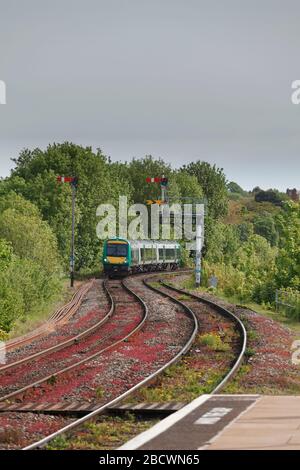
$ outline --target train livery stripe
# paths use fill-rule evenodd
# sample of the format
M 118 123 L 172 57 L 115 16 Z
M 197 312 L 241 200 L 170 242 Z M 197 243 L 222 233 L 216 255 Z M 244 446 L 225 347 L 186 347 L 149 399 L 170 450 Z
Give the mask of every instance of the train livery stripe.
M 125 263 L 126 259 L 126 257 L 111 256 L 107 256 L 108 263 L 109 262 L 115 264 L 121 264 Z

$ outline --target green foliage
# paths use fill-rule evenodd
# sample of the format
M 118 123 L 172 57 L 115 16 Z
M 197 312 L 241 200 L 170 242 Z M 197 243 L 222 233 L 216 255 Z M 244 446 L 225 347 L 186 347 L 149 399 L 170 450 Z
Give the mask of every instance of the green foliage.
M 254 231 L 254 228 L 252 223 L 246 222 L 244 222 L 240 224 L 236 225 L 237 233 L 241 242 L 244 242 L 248 240 L 251 235 L 253 235 Z
M 285 204 L 283 212 L 277 217 L 280 231 L 279 252 L 276 261 L 276 277 L 277 285 L 283 287 L 292 287 L 300 291 L 300 204 L 290 202 Z
M 207 244 L 206 260 L 214 263 L 225 262 L 231 262 L 236 253 L 240 246 L 240 238 L 239 233 L 235 225 L 224 224 L 223 222 L 215 222 L 211 228 L 210 237 Z
M 287 199 L 286 195 L 285 195 L 274 189 L 270 189 L 266 191 L 262 190 L 259 190 L 255 192 L 255 201 L 258 202 L 270 202 L 275 205 L 281 205 L 283 201 Z
M 287 288 L 285 289 L 280 289 L 278 293 L 278 299 L 281 303 L 279 305 L 279 309 L 284 311 L 285 315 L 293 320 L 300 321 L 300 291 L 292 288 Z
M 232 194 L 236 194 L 244 196 L 248 193 L 240 187 L 236 182 L 231 181 L 231 182 L 228 183 L 227 186 L 228 191 Z
M 23 259 L 31 260 L 39 265 L 43 267 L 48 275 L 58 270 L 57 243 L 56 239 L 47 223 L 42 221 L 35 208 L 31 203 L 29 208 L 29 203 L 23 199 L 26 209 L 28 208 L 27 214 L 21 204 L 22 198 L 14 194 L 9 194 L 7 198 L 1 198 L 10 202 L 10 207 L 0 213 L 0 237 L 9 241 L 13 249 L 14 254 Z M 15 201 L 19 202 L 15 205 Z
M 160 184 L 146 184 L 146 176 L 165 176 L 169 178 L 169 192 L 170 202 L 188 202 L 207 199 L 205 223 L 205 245 L 202 251 L 204 258 L 202 276 L 202 283 L 207 286 L 209 277 L 213 274 L 218 277 L 218 291 L 245 301 L 252 300 L 261 303 L 274 304 L 275 288 L 290 288 L 300 291 L 300 204 L 287 202 L 287 196 L 276 190 L 264 191 L 257 187 L 249 194 L 235 182 L 227 182 L 222 169 L 203 161 L 192 162 L 175 171 L 161 159 L 155 159 L 150 155 L 128 162 L 112 162 L 99 149 L 94 153 L 91 148 L 67 142 L 51 145 L 44 151 L 38 149 L 22 151 L 14 161 L 16 166 L 10 178 L 0 181 L 0 328 L 8 332 L 17 317 L 22 318 L 37 307 L 38 295 L 43 303 L 51 293 L 58 291 L 61 259 L 66 271 L 69 264 L 71 221 L 71 189 L 69 184 L 57 184 L 56 175 L 78 176 L 79 182 L 77 193 L 76 222 L 76 268 L 86 275 L 99 269 L 101 244 L 96 235 L 96 209 L 100 203 L 113 203 L 118 210 L 118 195 L 128 195 L 129 202 L 144 203 L 148 199 L 160 199 Z M 182 265 L 193 266 L 193 260 L 183 248 L 182 255 Z M 17 278 L 17 289 L 11 287 Z
M 130 182 L 131 187 L 134 188 L 134 203 L 145 203 L 147 199 L 160 199 L 161 190 L 159 184 L 146 183 L 146 177 L 160 177 L 163 175 L 166 177 L 170 177 L 171 171 L 171 166 L 167 164 L 161 159 L 155 159 L 150 155 L 148 155 L 140 159 L 133 158 L 131 162 L 125 166 L 127 170 L 126 175 Z
M 253 223 L 254 229 L 256 234 L 263 236 L 272 246 L 276 246 L 278 243 L 279 236 L 274 218 L 268 213 L 258 215 L 254 218 Z
M 204 198 L 203 190 L 196 176 L 192 175 L 187 172 L 183 170 L 173 172 L 171 179 L 170 185 L 176 183 L 180 197 L 180 201 L 184 203 L 191 203 L 194 201 L 199 202 Z M 173 200 L 177 201 L 175 197 Z
M 267 240 L 258 235 L 253 235 L 245 242 L 241 242 L 236 249 L 237 238 L 229 251 L 230 255 L 216 257 L 209 256 L 203 264 L 203 281 L 207 287 L 207 280 L 211 275 L 215 275 L 218 280 L 218 289 L 228 296 L 233 297 L 245 301 L 250 299 L 264 301 L 269 301 L 271 296 L 274 298 L 275 286 L 273 281 L 275 274 L 275 265 L 277 250 L 271 247 Z
M 7 241 L 0 238 L 0 271 L 1 271 L 8 267 L 12 259 L 12 248 L 11 244 L 7 242 Z
M 199 342 L 200 344 L 208 347 L 212 350 L 217 351 L 229 351 L 230 349 L 230 345 L 222 341 L 220 335 L 213 333 L 207 333 L 205 334 L 204 334 L 200 337 Z
M 216 167 L 216 165 L 211 166 L 208 162 L 198 161 L 183 166 L 183 170 L 196 177 L 208 201 L 208 216 L 215 220 L 227 214 L 228 207 L 227 186 L 226 178 L 223 169 Z
M 0 195 L 0 321 L 0 329 L 9 332 L 17 319 L 25 318 L 50 299 L 60 290 L 60 260 L 58 255 L 56 238 L 47 223 L 42 220 L 38 209 L 31 203 L 15 193 L 11 192 L 5 194 Z
M 61 255 L 64 257 L 66 269 L 69 261 L 71 222 L 71 189 L 69 184 L 58 184 L 56 180 L 57 175 L 71 176 L 76 175 L 79 179 L 77 194 L 76 229 L 76 268 L 80 269 L 83 267 L 92 269 L 99 264 L 101 245 L 96 235 L 96 210 L 99 204 L 112 202 L 118 207 L 118 198 L 119 194 L 131 196 L 131 187 L 127 179 L 114 177 L 118 172 L 118 168 L 110 163 L 109 159 L 105 157 L 99 148 L 95 154 L 90 147 L 84 147 L 67 142 L 66 143 L 49 145 L 45 152 L 39 149 L 22 151 L 18 158 L 14 160 L 16 166 L 10 179 L 5 182 L 6 187 L 13 190 L 35 203 L 40 210 L 44 219 L 48 222 L 56 235 Z

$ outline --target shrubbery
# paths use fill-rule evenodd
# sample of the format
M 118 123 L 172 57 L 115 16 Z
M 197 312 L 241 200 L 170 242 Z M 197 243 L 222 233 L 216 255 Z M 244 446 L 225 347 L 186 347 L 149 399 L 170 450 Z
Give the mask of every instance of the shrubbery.
M 56 240 L 47 223 L 42 220 L 38 210 L 34 205 L 10 191 L 7 195 L 0 197 L 0 322 L 0 331 L 9 332 L 17 319 L 24 319 L 40 308 L 59 291 L 61 274 Z
M 56 175 L 77 175 L 79 179 L 76 215 L 76 270 L 86 274 L 100 267 L 101 244 L 96 235 L 96 207 L 102 203 L 113 203 L 117 209 L 119 195 L 127 195 L 128 202 L 143 203 L 148 199 L 160 198 L 160 187 L 156 184 L 146 184 L 145 176 L 159 176 L 163 174 L 169 178 L 169 195 L 172 202 L 187 202 L 186 197 L 198 202 L 203 197 L 207 199 L 202 279 L 203 285 L 209 286 L 209 277 L 214 274 L 218 279 L 218 289 L 228 296 L 234 296 L 244 301 L 251 300 L 262 303 L 274 303 L 276 288 L 292 288 L 298 293 L 300 289 L 300 205 L 289 201 L 285 195 L 275 190 L 264 191 L 257 187 L 250 194 L 234 182 L 227 183 L 223 170 L 202 161 L 194 162 L 175 170 L 161 159 L 155 159 L 150 156 L 128 162 L 113 162 L 98 149 L 95 153 L 90 147 L 84 147 L 67 142 L 51 145 L 45 150 L 24 150 L 14 161 L 16 166 L 9 178 L 0 181 L 0 339 L 3 331 L 9 331 L 17 318 L 26 318 L 59 290 L 61 273 L 60 264 L 67 271 L 69 263 L 71 219 L 70 213 L 71 199 L 70 185 L 57 184 Z M 190 266 L 194 263 L 187 252 L 183 250 L 183 263 Z

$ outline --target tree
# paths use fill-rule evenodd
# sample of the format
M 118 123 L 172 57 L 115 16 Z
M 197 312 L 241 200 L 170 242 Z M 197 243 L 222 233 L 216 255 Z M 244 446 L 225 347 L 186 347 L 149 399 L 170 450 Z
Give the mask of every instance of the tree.
M 12 247 L 10 243 L 3 239 L 0 239 L 0 271 L 3 271 L 10 263 L 12 259 Z
M 276 224 L 274 219 L 269 213 L 263 213 L 265 214 L 260 214 L 254 217 L 253 222 L 254 229 L 255 233 L 264 237 L 272 246 L 276 246 L 278 242 L 279 235 L 276 228 Z
M 56 238 L 49 226 L 42 218 L 38 208 L 13 191 L 6 194 L 1 190 L 0 201 L 0 329 L 8 333 L 18 318 L 24 318 L 32 313 L 37 309 L 43 308 L 44 303 L 58 293 L 60 289 L 61 270 Z
M 275 205 L 280 206 L 285 198 L 285 195 L 280 194 L 279 191 L 272 189 L 266 190 L 268 191 L 261 190 L 255 193 L 255 201 L 258 202 L 270 202 Z
M 246 195 L 248 193 L 240 187 L 236 182 L 235 182 L 232 181 L 227 184 L 227 188 L 230 193 L 234 193 L 242 195 Z
M 171 182 L 176 182 L 180 196 L 180 201 L 184 203 L 190 203 L 195 201 L 200 203 L 204 196 L 202 188 L 198 182 L 196 176 L 189 174 L 187 171 L 179 170 L 173 172 L 171 178 Z
M 154 183 L 146 183 L 146 177 L 160 177 L 163 175 L 169 178 L 171 174 L 171 167 L 161 159 L 156 159 L 149 155 L 148 155 L 140 159 L 133 158 L 131 162 L 127 164 L 128 176 L 131 186 L 134 192 L 133 197 L 135 203 L 140 203 L 145 204 L 147 199 L 160 199 L 161 195 L 161 191 L 160 184 Z
M 208 162 L 198 161 L 183 166 L 183 170 L 196 177 L 201 188 L 208 201 L 208 215 L 214 220 L 224 216 L 227 214 L 228 207 L 227 186 L 227 181 L 223 169 L 216 167 L 216 165 L 210 165 Z
M 102 154 L 100 148 L 94 153 L 90 147 L 84 147 L 67 142 L 66 143 L 49 145 L 45 151 L 39 149 L 22 151 L 18 158 L 14 160 L 16 165 L 11 177 L 5 183 L 6 187 L 14 190 L 36 204 L 40 210 L 43 217 L 49 224 L 56 234 L 60 251 L 67 268 L 69 261 L 71 225 L 71 188 L 66 184 L 57 184 L 56 175 L 71 176 L 76 176 L 80 179 L 77 191 L 76 228 L 76 269 L 100 267 L 100 260 L 101 244 L 96 235 L 96 210 L 99 204 L 111 202 L 118 208 L 118 202 L 119 194 L 131 196 L 131 187 L 128 181 L 116 178 L 116 166 L 112 165 L 108 158 Z
M 215 222 L 212 227 L 211 235 L 207 244 L 207 248 L 206 259 L 211 262 L 216 263 L 226 262 L 227 263 L 232 263 L 234 257 L 241 244 L 236 226 L 222 223 L 220 222 Z
M 279 253 L 276 262 L 276 279 L 278 287 L 294 287 L 300 291 L 300 204 L 298 203 L 289 202 L 284 204 L 284 211 L 277 217 L 277 221 L 280 234 L 279 245 Z

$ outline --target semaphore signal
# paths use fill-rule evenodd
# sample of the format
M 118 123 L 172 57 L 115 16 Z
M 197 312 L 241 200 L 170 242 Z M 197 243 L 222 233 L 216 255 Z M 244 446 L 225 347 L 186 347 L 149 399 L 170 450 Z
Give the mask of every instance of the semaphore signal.
M 76 177 L 69 177 L 61 176 L 57 176 L 57 181 L 61 183 L 70 183 L 77 184 L 78 182 L 78 178 Z
M 78 183 L 78 177 L 73 177 L 57 176 L 57 181 L 60 183 L 70 183 L 72 187 L 72 232 L 71 245 L 70 268 L 70 279 L 71 287 L 75 286 L 74 285 L 75 263 L 75 211 L 76 195 L 76 191 Z
M 162 177 L 146 177 L 146 182 L 149 183 L 160 183 L 161 189 L 161 197 L 160 204 L 164 204 L 168 202 L 167 194 L 168 178 L 163 175 Z
M 149 183 L 161 183 L 163 185 L 167 185 L 168 183 L 168 178 L 164 177 L 146 177 L 146 182 Z

